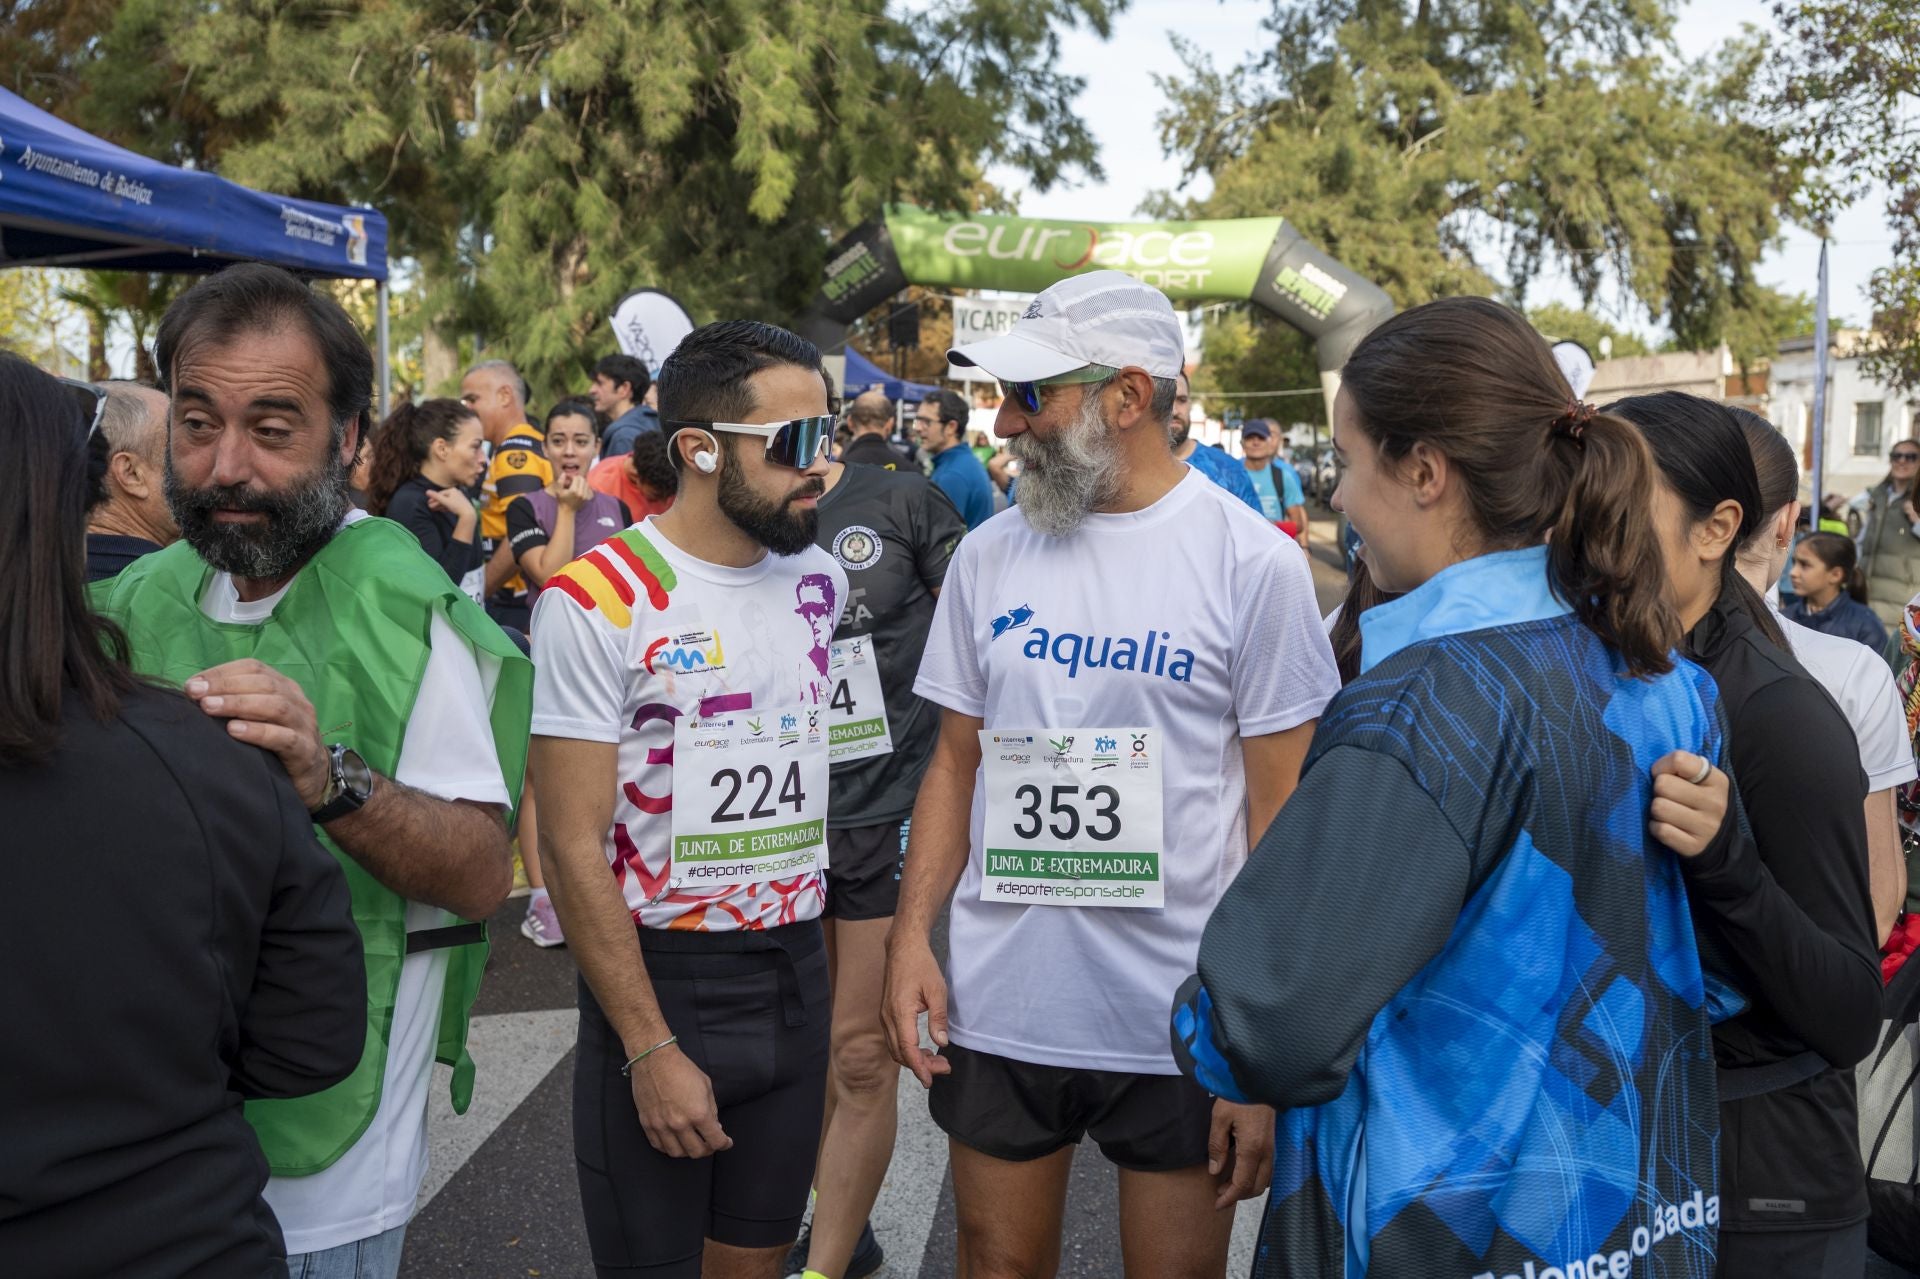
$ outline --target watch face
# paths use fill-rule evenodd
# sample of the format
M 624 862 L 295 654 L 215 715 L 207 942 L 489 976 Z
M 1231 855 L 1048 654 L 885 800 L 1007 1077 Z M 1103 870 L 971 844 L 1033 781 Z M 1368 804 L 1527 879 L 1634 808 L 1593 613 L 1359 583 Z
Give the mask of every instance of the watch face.
M 364 799 L 369 796 L 373 787 L 373 773 L 362 757 L 351 748 L 342 748 L 339 759 L 342 777 L 347 791 Z

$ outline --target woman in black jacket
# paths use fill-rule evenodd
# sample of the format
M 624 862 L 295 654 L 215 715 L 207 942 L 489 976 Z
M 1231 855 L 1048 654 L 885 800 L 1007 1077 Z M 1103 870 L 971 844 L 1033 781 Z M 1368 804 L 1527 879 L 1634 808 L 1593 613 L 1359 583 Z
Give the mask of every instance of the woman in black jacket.
M 468 491 L 479 483 L 487 466 L 480 420 L 468 406 L 448 398 L 398 406 L 378 430 L 367 491 L 368 512 L 399 522 L 419 539 L 423 548 L 478 603 L 484 594 L 485 551 L 478 533 L 478 512 Z
M 282 1233 L 261 1195 L 269 1169 L 241 1109 L 245 1099 L 307 1095 L 338 1083 L 359 1063 L 365 1030 L 365 975 L 344 874 L 314 837 L 309 817 L 276 759 L 238 741 L 184 697 L 138 682 L 121 659 L 121 636 L 90 609 L 84 585 L 85 449 L 98 392 L 47 376 L 18 358 L 0 353 L 0 425 L 12 454 L 0 478 L 0 597 L 15 603 L 0 622 L 0 806 L 9 816 L 0 865 L 16 908 L 0 942 L 0 1273 L 49 1279 L 107 1276 L 285 1276 Z
M 1722 1105 L 1719 1274 L 1730 1279 L 1859 1276 L 1864 1265 L 1867 1200 L 1858 1143 L 1853 1065 L 1872 1050 L 1880 1027 L 1880 990 L 1863 808 L 1866 785 L 1852 731 L 1838 707 L 1792 657 L 1763 601 L 1736 570 L 1735 556 L 1767 513 L 1739 419 L 1723 405 L 1676 392 L 1619 401 L 1606 409 L 1642 427 L 1664 480 L 1654 496 L 1673 600 L 1688 634 L 1689 654 L 1714 676 L 1728 721 L 1733 780 L 1748 823 L 1727 822 L 1713 848 L 1682 862 L 1705 966 L 1732 989 L 1713 1036 Z

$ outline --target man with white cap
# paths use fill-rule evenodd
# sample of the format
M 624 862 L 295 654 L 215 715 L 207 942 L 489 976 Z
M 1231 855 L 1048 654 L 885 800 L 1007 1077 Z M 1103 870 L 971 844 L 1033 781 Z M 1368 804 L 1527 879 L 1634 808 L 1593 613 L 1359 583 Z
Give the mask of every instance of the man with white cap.
M 897 919 L 889 939 L 883 1010 L 891 1052 L 930 1090 L 930 1112 L 948 1134 L 963 1270 L 979 1278 L 1053 1273 L 1073 1145 L 1089 1133 L 1121 1171 L 1121 1243 L 1128 1276 L 1176 1279 L 1224 1274 L 1234 1202 L 1262 1192 L 1270 1175 L 1272 1112 L 1215 1101 L 1178 1074 L 1164 1027 L 1168 1004 L 1190 967 L 1208 914 L 1295 784 L 1319 712 L 1339 686 L 1303 554 L 1242 503 L 1173 457 L 1167 425 L 1183 360 L 1181 329 L 1164 294 L 1116 271 L 1073 276 L 1042 292 L 1009 333 L 948 353 L 997 377 L 1007 392 L 994 429 L 1023 464 L 1019 505 L 962 540 L 945 581 L 915 691 L 944 708 L 939 741 L 917 799 Z M 951 897 L 950 973 L 944 978 L 928 941 L 934 919 Z M 916 1018 L 924 1011 L 937 1052 L 920 1048 Z

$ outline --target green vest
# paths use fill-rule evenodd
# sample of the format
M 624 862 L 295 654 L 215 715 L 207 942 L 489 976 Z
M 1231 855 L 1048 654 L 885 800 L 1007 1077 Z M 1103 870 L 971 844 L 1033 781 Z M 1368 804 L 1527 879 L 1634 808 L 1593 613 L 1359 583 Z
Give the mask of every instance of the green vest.
M 92 588 L 95 606 L 126 630 L 136 671 L 176 686 L 207 667 L 254 657 L 294 680 L 313 703 L 324 740 L 350 744 L 379 775 L 392 778 L 429 656 L 431 617 L 440 613 L 476 651 L 500 661 L 490 722 L 504 778 L 516 803 L 524 772 L 531 714 L 532 664 L 424 552 L 413 534 L 387 520 L 369 518 L 347 525 L 300 571 L 268 620 L 257 624 L 216 623 L 199 607 L 213 572 L 184 541 L 147 556 Z M 362 937 L 368 986 L 367 1034 L 361 1062 L 344 1082 L 308 1097 L 248 1102 L 245 1108 L 275 1176 L 308 1176 L 329 1167 L 355 1143 L 371 1122 L 379 1104 L 399 978 L 406 953 L 405 900 L 375 879 L 316 826 L 316 834 L 342 867 L 349 884 L 353 917 Z M 467 1022 L 489 950 L 484 939 L 451 950 L 435 1055 L 453 1068 L 452 1099 L 456 1113 L 464 1113 L 471 1099 L 474 1065 L 466 1050 Z

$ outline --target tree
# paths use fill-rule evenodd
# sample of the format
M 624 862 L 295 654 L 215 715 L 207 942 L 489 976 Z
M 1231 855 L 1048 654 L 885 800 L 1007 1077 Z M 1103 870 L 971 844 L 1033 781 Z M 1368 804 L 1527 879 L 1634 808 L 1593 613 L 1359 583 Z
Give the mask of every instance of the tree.
M 1185 47 L 1186 74 L 1163 82 L 1173 103 L 1162 119 L 1162 141 L 1192 175 L 1212 178 L 1211 194 L 1184 207 L 1193 216 L 1283 215 L 1341 260 L 1381 284 L 1402 306 L 1456 293 L 1499 294 L 1520 305 L 1549 266 L 1566 272 L 1588 305 L 1609 281 L 1688 345 L 1712 346 L 1755 297 L 1754 264 L 1778 238 L 1780 209 L 1798 185 L 1798 171 L 1743 105 L 1763 61 L 1757 39 L 1735 39 L 1702 65 L 1677 68 L 1668 54 L 1672 0 L 1533 0 L 1529 4 L 1489 5 L 1477 0 L 1272 0 L 1266 52 L 1225 72 Z
M 1873 273 L 1868 286 L 1874 333 L 1864 353 L 1868 373 L 1908 396 L 1920 394 L 1920 123 L 1911 106 L 1920 92 L 1920 9 L 1909 0 L 1775 0 L 1774 15 L 1786 37 L 1773 67 L 1772 101 L 1781 133 L 1815 176 L 1804 198 L 1805 219 L 1823 236 L 1837 212 L 1858 200 L 1878 181 L 1890 188 L 1884 213 L 1894 237 L 1892 264 Z
M 1043 189 L 1067 173 L 1096 171 L 1094 140 L 1070 110 L 1080 82 L 1056 72 L 1059 29 L 1085 22 L 1104 35 L 1123 0 L 961 0 L 903 15 L 879 0 L 739 0 L 720 6 L 705 0 L 419 0 L 401 5 L 362 0 L 255 5 L 202 0 L 124 0 L 108 25 L 73 55 L 83 87 L 71 103 L 82 122 L 139 151 L 212 167 L 248 185 L 333 201 L 371 203 L 390 217 L 393 254 L 416 262 L 429 356 L 457 348 L 460 333 L 482 334 L 488 353 L 515 359 L 542 398 L 574 385 L 612 342 L 603 322 L 620 295 L 647 283 L 673 291 L 701 318 L 741 314 L 788 320 L 811 298 L 832 233 L 871 216 L 888 200 L 909 199 L 941 208 L 969 208 L 984 164 L 1008 163 Z

